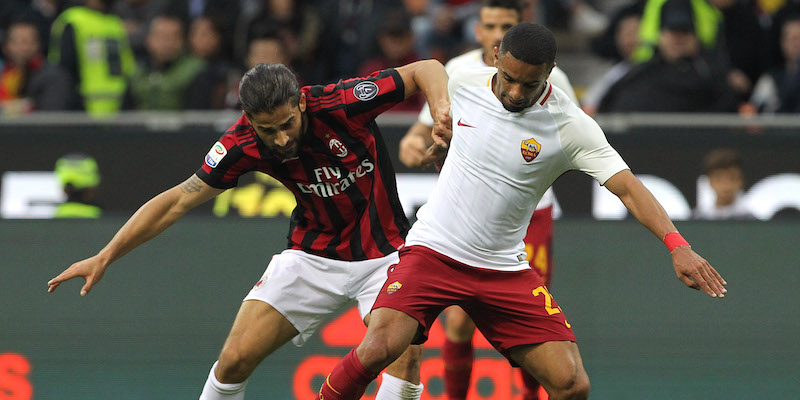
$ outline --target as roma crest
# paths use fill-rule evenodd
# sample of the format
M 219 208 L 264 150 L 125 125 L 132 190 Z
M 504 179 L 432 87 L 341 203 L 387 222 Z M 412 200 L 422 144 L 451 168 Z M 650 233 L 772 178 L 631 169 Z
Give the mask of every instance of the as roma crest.
M 541 149 L 541 145 L 536 141 L 532 138 L 530 138 L 521 142 L 521 151 L 522 155 L 526 162 L 530 162 L 538 156 Z
M 398 281 L 393 282 L 395 283 L 390 284 L 387 288 L 386 293 L 387 291 L 387 295 L 391 295 L 395 293 L 402 288 L 403 285 Z

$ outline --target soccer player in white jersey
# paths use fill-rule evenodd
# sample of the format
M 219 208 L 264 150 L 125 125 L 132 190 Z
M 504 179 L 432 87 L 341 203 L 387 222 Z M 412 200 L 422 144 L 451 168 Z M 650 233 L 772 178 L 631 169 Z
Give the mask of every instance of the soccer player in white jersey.
M 515 365 L 519 365 L 535 377 L 553 399 L 588 399 L 590 385 L 569 322 L 536 273 L 524 261 L 522 240 L 528 220 L 543 193 L 561 173 L 575 168 L 588 174 L 620 198 L 630 212 L 668 247 L 676 276 L 686 285 L 716 298 L 724 298 L 726 282 L 708 262 L 698 255 L 680 235 L 660 204 L 633 174 L 619 155 L 608 143 L 600 127 L 546 79 L 555 62 L 556 47 L 554 34 L 541 25 L 523 22 L 509 29 L 496 53 L 495 69 L 465 70 L 450 77 L 451 116 L 455 122 L 449 150 L 436 187 L 427 204 L 420 209 L 397 264 L 391 270 L 372 310 L 372 319 L 364 339 L 333 370 L 324 383 L 317 398 L 327 400 L 356 399 L 384 367 L 403 352 L 410 343 L 424 343 L 433 320 L 446 307 L 456 303 L 466 310 L 489 342 Z M 437 144 L 446 145 L 446 138 L 436 136 Z
M 442 348 L 445 390 L 449 400 L 466 400 L 469 391 L 474 357 L 473 338 L 475 331 L 475 324 L 459 306 L 452 306 L 445 311 L 445 341 Z M 481 47 L 454 58 L 445 65 L 446 72 L 451 75 L 463 69 L 484 68 L 494 64 L 494 48 L 499 46 L 504 34 L 522 19 L 523 5 L 520 0 L 484 0 L 479 11 L 479 20 L 475 27 L 475 36 Z M 552 255 L 553 231 L 553 212 L 554 198 L 552 190 L 548 189 L 540 201 L 532 217 L 524 240 L 527 260 L 532 268 L 541 276 L 545 286 L 550 287 L 554 267 Z M 433 121 L 426 103 L 418 118 L 400 142 L 399 160 L 408 167 L 420 167 L 426 150 L 434 143 L 431 135 Z M 550 74 L 548 81 L 565 92 L 574 103 L 579 104 L 574 91 L 565 73 L 555 66 Z M 523 385 L 522 400 L 539 400 L 539 383 L 528 374 L 521 373 Z

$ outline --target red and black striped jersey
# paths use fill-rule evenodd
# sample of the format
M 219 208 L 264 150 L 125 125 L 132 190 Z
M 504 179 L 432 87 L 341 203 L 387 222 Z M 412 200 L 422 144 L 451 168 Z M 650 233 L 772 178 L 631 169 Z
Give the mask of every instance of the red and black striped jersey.
M 298 206 L 293 210 L 287 247 L 338 260 L 362 260 L 382 257 L 395 251 L 403 245 L 409 225 L 398 198 L 394 171 L 382 137 L 374 118 L 404 99 L 404 85 L 399 73 L 391 68 L 363 78 L 355 78 L 328 85 L 306 86 L 301 89 L 306 97 L 307 128 L 300 138 L 297 156 L 287 159 L 271 153 L 258 136 L 244 115 L 221 137 L 208 154 L 203 165 L 195 174 L 215 189 L 236 187 L 239 176 L 250 171 L 261 171 L 281 181 L 296 197 Z

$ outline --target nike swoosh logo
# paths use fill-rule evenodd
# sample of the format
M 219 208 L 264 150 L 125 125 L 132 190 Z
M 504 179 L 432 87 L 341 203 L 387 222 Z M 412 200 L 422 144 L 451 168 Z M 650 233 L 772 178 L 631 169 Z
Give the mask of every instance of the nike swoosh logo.
M 475 127 L 462 122 L 462 119 L 458 119 L 460 120 L 457 123 L 457 125 L 462 126 L 473 128 L 475 128 Z

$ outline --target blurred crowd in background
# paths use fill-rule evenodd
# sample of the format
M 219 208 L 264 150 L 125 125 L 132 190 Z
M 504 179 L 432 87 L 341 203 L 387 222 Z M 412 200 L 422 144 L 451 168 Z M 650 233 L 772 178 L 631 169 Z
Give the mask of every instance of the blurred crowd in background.
M 121 110 L 198 110 L 239 108 L 237 86 L 243 72 L 258 63 L 283 63 L 294 69 L 301 84 L 320 84 L 432 57 L 444 62 L 477 46 L 474 31 L 482 0 L 3 0 L 0 4 L 0 117 L 6 118 L 40 110 L 82 110 L 94 116 L 112 115 Z M 800 0 L 526 0 L 524 20 L 542 23 L 555 32 L 559 40 L 559 66 L 568 73 L 586 112 L 725 112 L 746 114 L 800 112 Z M 423 100 L 413 99 L 396 107 L 396 111 L 419 111 Z

